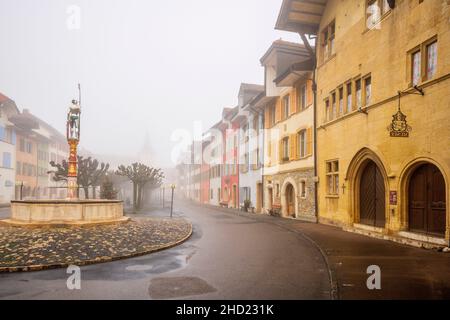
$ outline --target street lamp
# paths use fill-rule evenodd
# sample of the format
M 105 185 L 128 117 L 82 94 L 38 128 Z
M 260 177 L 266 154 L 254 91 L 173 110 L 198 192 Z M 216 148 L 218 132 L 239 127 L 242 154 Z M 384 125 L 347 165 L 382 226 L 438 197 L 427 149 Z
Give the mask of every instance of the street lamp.
M 80 125 L 81 111 L 80 106 L 78 101 L 72 99 L 72 104 L 69 108 L 69 111 L 67 117 L 67 140 L 70 148 L 68 166 L 68 177 L 67 181 L 68 189 L 68 196 L 69 200 L 78 200 L 78 195 L 77 188 L 78 190 L 77 177 L 77 147 L 79 143 L 80 139 Z
M 174 185 L 173 183 L 171 186 L 171 206 L 170 217 L 172 218 L 173 213 L 173 209 L 174 195 L 174 191 L 176 187 L 175 183 Z

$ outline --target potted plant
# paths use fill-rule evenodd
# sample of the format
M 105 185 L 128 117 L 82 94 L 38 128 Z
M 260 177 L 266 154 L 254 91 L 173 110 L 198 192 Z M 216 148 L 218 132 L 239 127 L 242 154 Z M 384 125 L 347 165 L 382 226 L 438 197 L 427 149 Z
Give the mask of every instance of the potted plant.
M 251 208 L 252 204 L 250 200 L 248 199 L 244 201 L 244 211 L 247 212 L 249 211 L 249 208 Z

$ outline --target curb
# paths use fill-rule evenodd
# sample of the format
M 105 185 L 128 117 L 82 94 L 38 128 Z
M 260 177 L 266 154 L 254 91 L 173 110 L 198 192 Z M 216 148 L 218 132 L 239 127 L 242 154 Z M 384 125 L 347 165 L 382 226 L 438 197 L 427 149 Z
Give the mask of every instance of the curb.
M 65 268 L 71 265 L 75 265 L 80 267 L 90 265 L 104 263 L 142 256 L 161 251 L 172 248 L 181 244 L 188 240 L 192 236 L 193 232 L 193 228 L 192 223 L 186 220 L 189 224 L 189 230 L 188 235 L 181 239 L 153 249 L 143 251 L 120 256 L 112 257 L 104 256 L 106 257 L 99 257 L 92 259 L 70 263 L 61 263 L 55 264 L 22 266 L 8 267 L 0 267 L 0 273 L 27 272 L 55 269 L 61 268 Z

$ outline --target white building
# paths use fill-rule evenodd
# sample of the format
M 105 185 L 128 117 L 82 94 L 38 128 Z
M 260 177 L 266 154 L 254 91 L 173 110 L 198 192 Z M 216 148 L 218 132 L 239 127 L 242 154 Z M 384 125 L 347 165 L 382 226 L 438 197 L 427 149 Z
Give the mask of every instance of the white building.
M 245 201 L 250 201 L 250 209 L 260 213 L 262 206 L 263 189 L 262 182 L 262 158 L 263 152 L 262 148 L 263 144 L 263 134 L 261 130 L 263 127 L 263 113 L 254 108 L 252 101 L 264 93 L 264 86 L 252 84 L 247 84 L 243 83 L 240 88 L 239 95 L 239 104 L 238 102 L 239 111 L 231 121 L 239 123 L 239 146 L 238 150 L 239 160 L 239 206 L 243 207 Z
M 7 119 L 11 116 L 20 113 L 14 101 L 5 96 L 0 93 L 0 204 L 8 203 L 15 198 L 15 186 L 16 146 L 16 135 L 13 124 Z

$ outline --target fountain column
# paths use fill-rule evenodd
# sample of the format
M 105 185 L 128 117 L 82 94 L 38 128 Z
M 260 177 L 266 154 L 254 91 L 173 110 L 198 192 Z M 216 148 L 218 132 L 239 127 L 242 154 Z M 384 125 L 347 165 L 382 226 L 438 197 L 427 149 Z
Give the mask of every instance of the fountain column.
M 67 138 L 70 150 L 69 154 L 68 165 L 68 177 L 67 181 L 68 191 L 68 200 L 78 200 L 78 187 L 77 178 L 78 172 L 77 149 L 80 139 L 80 121 L 81 109 L 78 101 L 72 100 L 72 105 L 69 109 L 67 120 Z

